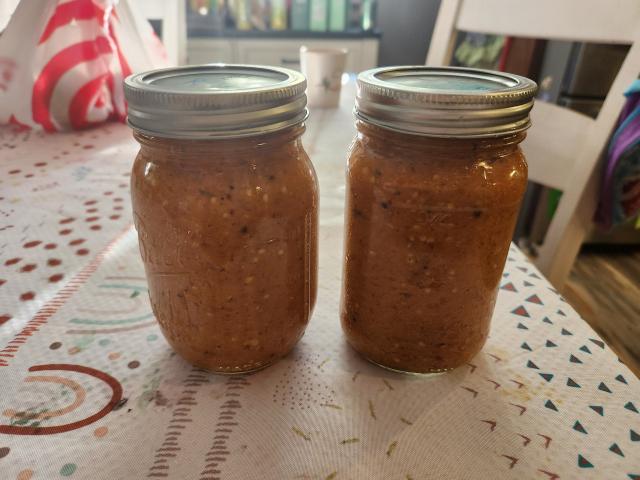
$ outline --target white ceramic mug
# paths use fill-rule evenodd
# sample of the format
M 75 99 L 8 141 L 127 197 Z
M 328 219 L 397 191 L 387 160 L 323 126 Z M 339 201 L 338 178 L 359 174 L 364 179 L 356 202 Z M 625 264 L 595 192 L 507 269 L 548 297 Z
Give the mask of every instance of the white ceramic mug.
M 300 56 L 301 70 L 307 79 L 307 99 L 309 107 L 331 108 L 338 106 L 339 102 L 342 75 L 344 71 L 345 67 L 348 50 L 343 48 L 310 48 L 303 45 L 300 49 Z

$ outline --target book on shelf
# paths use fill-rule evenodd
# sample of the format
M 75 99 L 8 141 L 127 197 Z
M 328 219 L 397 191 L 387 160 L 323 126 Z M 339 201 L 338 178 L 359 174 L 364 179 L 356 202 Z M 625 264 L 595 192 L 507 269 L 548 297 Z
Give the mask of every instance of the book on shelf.
M 291 23 L 291 30 L 300 31 L 309 31 L 309 4 L 308 0 L 292 0 L 291 5 L 290 11 Z
M 310 6 L 310 10 L 309 29 L 312 31 L 322 32 L 327 31 L 328 23 L 329 0 L 309 0 Z
M 347 0 L 330 0 L 329 9 L 329 31 L 336 32 L 340 32 L 346 30 L 347 22 Z

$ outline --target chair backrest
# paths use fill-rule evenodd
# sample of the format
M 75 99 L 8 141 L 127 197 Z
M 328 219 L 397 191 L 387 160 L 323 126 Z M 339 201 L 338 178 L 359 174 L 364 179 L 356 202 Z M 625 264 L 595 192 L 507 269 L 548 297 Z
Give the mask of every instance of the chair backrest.
M 529 160 L 529 177 L 538 183 L 564 191 L 570 183 L 575 185 L 573 173 L 576 169 L 592 171 L 624 102 L 623 91 L 638 75 L 640 68 L 640 0 L 442 0 L 440 10 L 426 61 L 427 65 L 448 65 L 451 58 L 457 30 L 523 37 L 614 43 L 630 43 L 632 47 L 609 92 L 597 120 L 568 109 L 540 101 L 536 102 L 532 115 L 533 126 L 523 147 Z M 585 152 L 585 145 L 589 145 L 591 151 Z
M 640 23 L 640 2 L 636 0 L 442 0 L 440 12 L 435 27 L 427 60 L 428 65 L 442 65 L 447 63 L 451 55 L 456 30 L 513 36 L 604 43 L 633 43 Z
M 566 279 L 583 240 L 591 227 L 591 221 L 597 202 L 597 165 L 624 102 L 623 92 L 638 76 L 640 69 L 640 0 L 442 0 L 426 62 L 434 66 L 448 65 L 452 56 L 457 30 L 512 36 L 606 43 L 632 44 L 630 49 L 595 120 L 571 110 L 537 100 L 532 112 L 532 127 L 523 146 L 529 165 L 529 178 L 537 182 L 563 191 L 562 199 L 550 226 L 536 263 L 557 288 L 561 288 Z

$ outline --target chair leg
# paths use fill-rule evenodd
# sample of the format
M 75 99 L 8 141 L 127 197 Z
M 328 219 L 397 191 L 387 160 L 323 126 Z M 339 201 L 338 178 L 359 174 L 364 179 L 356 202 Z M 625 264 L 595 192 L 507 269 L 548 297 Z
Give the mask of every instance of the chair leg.
M 432 67 L 449 65 L 453 53 L 453 49 L 456 37 L 456 21 L 460 10 L 461 0 L 443 0 L 440 5 L 438 14 L 431 39 L 425 64 Z
M 544 244 L 539 250 L 539 255 L 535 262 L 537 266 L 557 289 L 561 291 L 564 287 L 584 239 L 591 231 L 593 227 L 592 219 L 597 205 L 599 178 L 599 169 L 595 168 L 581 194 L 573 197 L 563 195 L 545 238 Z

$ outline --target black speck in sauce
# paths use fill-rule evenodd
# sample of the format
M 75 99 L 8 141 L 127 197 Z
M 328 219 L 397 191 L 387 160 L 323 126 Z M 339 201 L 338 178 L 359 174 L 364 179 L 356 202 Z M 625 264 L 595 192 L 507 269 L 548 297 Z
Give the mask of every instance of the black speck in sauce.
M 374 172 L 373 171 L 375 177 L 380 177 L 382 174 L 381 170 L 377 169 L 375 169 Z
M 388 202 L 385 201 L 380 203 L 381 207 L 385 209 L 389 208 L 389 202 Z
M 271 181 L 275 180 L 275 176 L 274 175 L 270 175 L 266 178 L 269 178 L 267 179 Z
M 243 234 L 247 234 L 248 232 L 248 228 L 247 226 L 243 226 L 240 230 L 241 233 Z
M 213 197 L 213 194 L 210 192 L 204 189 L 198 189 L 199 193 L 202 195 L 210 198 Z
M 355 217 L 362 218 L 364 218 L 364 214 L 361 210 L 357 209 L 354 209 L 353 212 Z
M 480 218 L 482 214 L 483 213 L 479 210 L 474 210 L 472 214 L 474 218 Z

